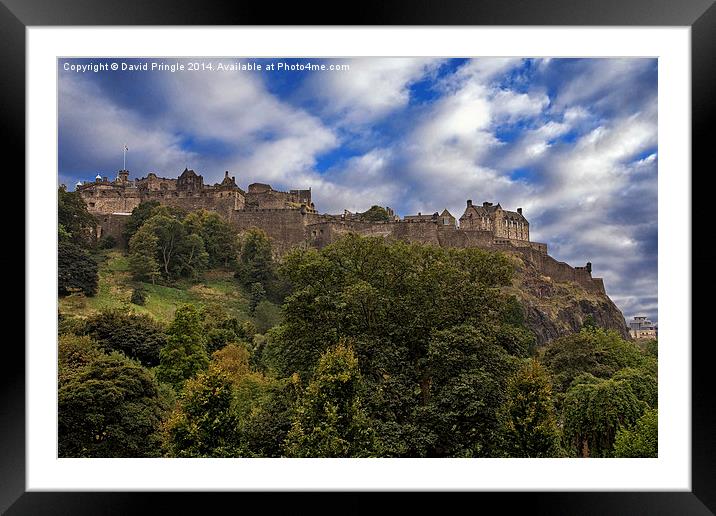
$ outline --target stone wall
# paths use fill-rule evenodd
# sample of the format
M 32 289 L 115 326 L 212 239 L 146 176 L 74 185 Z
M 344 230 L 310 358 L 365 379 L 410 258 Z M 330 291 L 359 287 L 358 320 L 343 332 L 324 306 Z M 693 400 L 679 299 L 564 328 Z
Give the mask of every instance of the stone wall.
M 305 244 L 307 239 L 306 230 L 306 225 L 318 216 L 315 214 L 303 213 L 299 210 L 273 209 L 248 209 L 241 211 L 233 211 L 230 216 L 229 221 L 239 231 L 254 227 L 264 230 L 272 240 L 276 251 L 280 254 L 295 246 Z
M 126 246 L 127 242 L 124 240 L 123 233 L 126 223 L 129 218 L 129 214 L 114 214 L 94 215 L 98 222 L 97 235 L 98 238 L 111 235 L 121 246 Z

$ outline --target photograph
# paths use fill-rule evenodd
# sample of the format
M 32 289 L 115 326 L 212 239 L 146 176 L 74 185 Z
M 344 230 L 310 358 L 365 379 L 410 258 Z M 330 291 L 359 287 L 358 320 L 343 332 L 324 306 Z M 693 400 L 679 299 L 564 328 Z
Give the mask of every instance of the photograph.
M 658 458 L 659 64 L 658 57 L 57 57 L 57 232 L 57 458 L 390 458 L 609 459 Z

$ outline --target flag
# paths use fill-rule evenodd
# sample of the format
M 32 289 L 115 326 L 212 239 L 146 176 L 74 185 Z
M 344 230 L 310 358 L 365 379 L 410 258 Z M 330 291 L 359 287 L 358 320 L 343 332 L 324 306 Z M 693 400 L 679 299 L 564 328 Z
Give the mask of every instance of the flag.
M 128 147 L 126 143 L 124 146 L 124 151 L 128 151 Z

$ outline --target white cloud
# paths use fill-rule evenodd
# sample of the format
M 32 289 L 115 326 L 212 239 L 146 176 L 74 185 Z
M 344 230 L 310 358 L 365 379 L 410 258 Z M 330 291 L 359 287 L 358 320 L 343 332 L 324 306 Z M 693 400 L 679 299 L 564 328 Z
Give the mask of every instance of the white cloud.
M 442 60 L 430 58 L 357 58 L 345 60 L 330 60 L 331 63 L 350 65 L 350 71 L 329 71 L 312 74 L 305 84 L 302 92 L 304 96 L 315 100 L 320 103 L 320 112 L 324 115 L 337 119 L 340 126 L 353 130 L 353 126 L 368 124 L 408 105 L 410 94 L 410 85 L 435 70 Z

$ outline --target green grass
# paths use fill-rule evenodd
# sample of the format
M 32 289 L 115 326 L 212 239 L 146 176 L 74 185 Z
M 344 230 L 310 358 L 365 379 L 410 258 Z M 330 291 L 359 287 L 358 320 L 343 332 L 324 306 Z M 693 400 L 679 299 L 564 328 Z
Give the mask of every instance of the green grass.
M 96 296 L 71 295 L 60 299 L 59 304 L 60 313 L 70 316 L 87 317 L 108 309 L 123 309 L 148 314 L 160 322 L 167 323 L 171 321 L 178 306 L 187 303 L 200 307 L 215 303 L 223 307 L 226 312 L 242 321 L 250 319 L 248 315 L 248 300 L 247 296 L 233 278 L 231 271 L 219 270 L 208 271 L 200 282 L 180 281 L 172 285 L 161 285 L 134 281 L 130 275 L 128 258 L 120 250 L 101 251 L 96 255 L 99 265 L 99 287 Z M 140 306 L 129 303 L 133 289 L 140 285 L 147 291 L 145 306 Z

